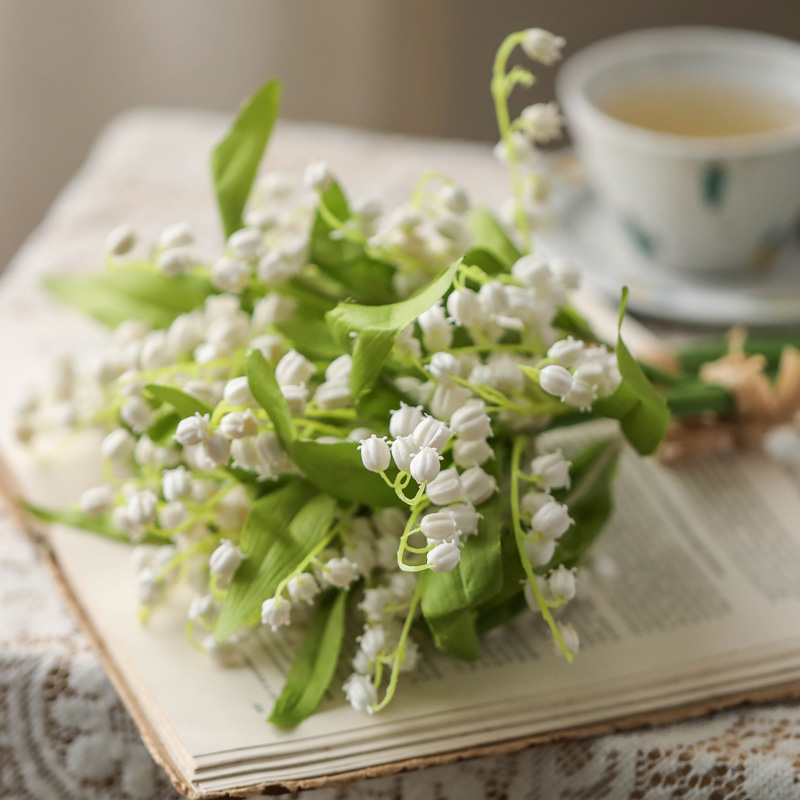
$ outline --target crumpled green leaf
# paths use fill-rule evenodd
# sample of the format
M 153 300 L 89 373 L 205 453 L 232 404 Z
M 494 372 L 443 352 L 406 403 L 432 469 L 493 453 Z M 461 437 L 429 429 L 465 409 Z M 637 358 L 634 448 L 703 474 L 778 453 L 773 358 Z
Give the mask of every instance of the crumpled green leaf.
M 435 279 L 412 296 L 396 303 L 382 306 L 368 306 L 342 302 L 326 315 L 326 319 L 335 339 L 348 348 L 352 334 L 356 335 L 356 344 L 353 350 L 353 365 L 350 382 L 353 399 L 357 403 L 374 383 L 400 332 L 421 314 L 435 304 L 447 291 L 450 287 L 460 262 L 455 262 Z
M 239 545 L 247 556 L 236 572 L 226 595 L 214 633 L 216 641 L 224 641 L 242 627 L 259 622 L 262 601 L 272 596 L 281 580 L 295 568 L 328 531 L 336 511 L 336 501 L 320 494 L 309 482 L 296 480 L 254 502 L 245 523 Z
M 369 256 L 363 245 L 343 238 L 331 237 L 332 228 L 321 212 L 317 211 L 311 233 L 308 259 L 324 273 L 342 285 L 355 300 L 371 304 L 389 302 L 395 295 L 392 283 L 395 269 L 392 265 Z M 329 212 L 341 222 L 346 222 L 351 215 L 347 199 L 339 184 L 335 181 L 322 193 L 322 201 Z
M 619 335 L 616 348 L 616 355 L 622 381 L 613 394 L 595 401 L 592 411 L 602 416 L 620 420 L 621 427 L 628 440 L 641 455 L 648 455 L 654 452 L 660 444 L 666 432 L 670 419 L 670 413 L 665 399 L 652 385 L 638 363 L 633 357 Z M 628 290 L 626 286 L 623 290 L 619 314 L 619 328 L 621 328 L 628 296 Z
M 278 117 L 281 97 L 281 83 L 276 80 L 271 80 L 258 89 L 241 107 L 230 129 L 223 140 L 216 146 L 212 154 L 211 163 L 217 200 L 226 238 L 242 227 L 242 214 L 274 125 Z
M 142 320 L 157 328 L 167 328 L 176 317 L 200 307 L 212 291 L 207 281 L 191 275 L 168 277 L 150 269 L 138 268 L 126 268 L 97 275 L 79 276 L 49 276 L 44 280 L 45 287 L 58 299 L 96 319 L 109 327 L 114 327 L 127 320 Z
M 504 265 L 506 272 L 523 255 L 510 238 L 501 224 L 492 212 L 484 208 L 477 208 L 472 211 L 469 217 L 468 224 L 474 240 L 474 247 L 487 252 Z
M 269 716 L 269 721 L 283 727 L 294 727 L 313 713 L 324 696 L 335 674 L 345 630 L 346 590 L 326 593 L 308 627 L 302 644 L 293 662 L 282 690 Z

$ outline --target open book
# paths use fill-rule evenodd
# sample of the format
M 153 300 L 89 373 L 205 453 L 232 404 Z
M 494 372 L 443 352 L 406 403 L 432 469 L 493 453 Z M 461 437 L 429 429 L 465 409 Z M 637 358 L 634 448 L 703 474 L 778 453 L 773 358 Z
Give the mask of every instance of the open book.
M 322 785 L 337 780 L 389 772 L 491 751 L 514 749 L 531 742 L 685 717 L 746 700 L 800 695 L 800 492 L 793 480 L 760 454 L 707 459 L 677 469 L 632 457 L 622 459 L 613 519 L 593 550 L 594 567 L 584 571 L 579 597 L 566 612 L 581 633 L 581 650 L 572 666 L 556 656 L 540 622 L 529 617 L 486 635 L 483 660 L 463 663 L 424 647 L 420 670 L 403 677 L 395 702 L 375 718 L 361 715 L 347 706 L 338 681 L 317 713 L 293 730 L 281 730 L 265 721 L 298 644 L 287 634 L 258 630 L 245 642 L 241 665 L 223 669 L 195 650 L 184 636 L 186 598 L 176 594 L 167 608 L 159 608 L 145 628 L 138 623 L 130 548 L 84 533 L 55 526 L 47 532 L 48 551 L 66 594 L 157 760 L 166 767 L 179 789 L 195 798 Z M 62 488 L 74 497 L 74 485 L 48 477 L 47 494 L 51 506 Z M 42 476 L 26 488 L 41 498 Z

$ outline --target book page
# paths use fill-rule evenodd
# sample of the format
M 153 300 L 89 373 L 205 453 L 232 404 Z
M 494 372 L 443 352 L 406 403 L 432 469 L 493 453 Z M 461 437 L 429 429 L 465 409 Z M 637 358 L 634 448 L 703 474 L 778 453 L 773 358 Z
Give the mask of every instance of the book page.
M 168 607 L 158 609 L 145 629 L 137 623 L 133 571 L 127 547 L 75 531 L 55 528 L 51 539 L 61 566 L 123 673 L 162 731 L 165 744 L 198 786 L 210 791 L 262 780 L 287 780 L 512 738 L 681 703 L 746 687 L 752 688 L 800 677 L 800 648 L 795 625 L 800 606 L 796 575 L 800 573 L 800 494 L 792 480 L 761 455 L 706 460 L 674 469 L 629 455 L 624 458 L 616 489 L 616 511 L 593 552 L 598 569 L 582 571 L 579 598 L 565 610 L 581 634 L 582 648 L 572 666 L 555 656 L 543 623 L 529 615 L 484 637 L 484 656 L 479 662 L 459 662 L 424 645 L 419 671 L 404 676 L 394 703 L 382 714 L 368 718 L 347 708 L 340 687 L 348 666 L 344 665 L 319 713 L 292 731 L 281 731 L 265 721 L 290 664 L 297 633 L 257 630 L 244 646 L 244 664 L 231 670 L 217 667 L 188 643 L 183 632 L 188 596 L 174 595 Z

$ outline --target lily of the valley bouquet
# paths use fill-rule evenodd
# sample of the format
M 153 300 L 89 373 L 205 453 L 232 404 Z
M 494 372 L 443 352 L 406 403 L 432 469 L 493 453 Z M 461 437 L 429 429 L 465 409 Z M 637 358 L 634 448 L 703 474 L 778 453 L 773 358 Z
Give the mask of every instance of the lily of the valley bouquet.
M 109 348 L 89 372 L 61 363 L 52 393 L 29 404 L 19 420 L 19 433 L 29 441 L 44 434 L 48 421 L 74 429 L 101 427 L 106 484 L 87 491 L 71 511 L 33 510 L 41 516 L 132 543 L 142 619 L 157 612 L 178 584 L 188 581 L 196 594 L 187 610 L 187 635 L 200 647 L 224 662 L 254 627 L 302 626 L 302 643 L 270 721 L 291 726 L 311 714 L 332 681 L 340 658 L 352 659 L 352 670 L 342 689 L 355 710 L 377 713 L 392 699 L 401 673 L 414 668 L 424 641 L 461 659 L 478 658 L 481 634 L 530 609 L 545 620 L 557 650 L 571 661 L 580 643 L 574 627 L 557 621 L 558 610 L 576 595 L 576 569 L 609 516 L 611 486 L 622 434 L 644 455 L 656 449 L 668 422 L 666 405 L 620 339 L 612 349 L 599 341 L 569 301 L 580 275 L 571 261 L 539 254 L 532 248 L 531 216 L 546 194 L 544 178 L 534 170 L 537 144 L 557 137 L 562 122 L 555 104 L 533 104 L 512 122 L 506 102 L 514 87 L 534 83 L 529 70 L 506 65 L 517 45 L 533 60 L 548 65 L 559 59 L 563 39 L 535 28 L 510 35 L 498 52 L 491 84 L 501 136 L 496 152 L 509 168 L 513 191 L 508 228 L 443 174 L 424 174 L 406 205 L 385 213 L 376 201 L 351 201 L 323 162 L 308 166 L 302 190 L 279 174 L 256 175 L 279 105 L 279 85 L 270 81 L 247 102 L 211 159 L 226 241 L 214 262 L 200 263 L 188 225 L 171 224 L 142 258 L 135 232 L 125 225 L 110 234 L 105 276 L 52 280 L 49 288 L 113 326 Z M 567 459 L 560 449 L 542 446 L 543 433 L 600 417 L 620 419 L 621 435 L 596 439 Z M 347 620 L 357 621 L 356 645 L 343 644 Z

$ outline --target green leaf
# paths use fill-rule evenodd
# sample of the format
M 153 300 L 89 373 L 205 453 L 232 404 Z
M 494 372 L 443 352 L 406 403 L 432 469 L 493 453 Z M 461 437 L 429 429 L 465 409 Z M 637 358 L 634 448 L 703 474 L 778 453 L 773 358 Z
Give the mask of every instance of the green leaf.
M 159 409 L 154 422 L 147 429 L 146 434 L 148 438 L 156 444 L 161 445 L 169 445 L 178 425 L 182 418 L 181 414 L 168 407 Z
M 437 574 L 427 571 L 421 573 L 422 597 L 421 603 L 423 615 L 437 646 L 450 654 L 463 659 L 474 660 L 480 656 L 480 646 L 476 624 L 479 606 L 497 595 L 504 586 L 500 517 L 501 493 L 496 493 L 478 509 L 482 515 L 477 535 L 468 539 L 463 549 L 461 562 L 453 572 Z M 499 469 L 499 456 L 494 461 L 495 470 Z
M 205 414 L 210 414 L 212 410 L 208 405 L 188 394 L 172 386 L 150 383 L 145 386 L 145 392 L 160 402 L 169 404 L 184 418 L 191 416 L 196 413 Z
M 283 727 L 295 726 L 311 715 L 321 701 L 335 674 L 344 635 L 347 591 L 327 592 L 309 626 L 302 644 L 289 671 L 285 684 L 270 714 L 269 721 Z
M 235 574 L 225 599 L 214 633 L 217 642 L 226 639 L 242 627 L 258 622 L 262 601 L 272 596 L 281 580 L 301 563 L 308 553 L 327 533 L 336 511 L 336 500 L 318 494 L 315 488 L 305 481 L 294 481 L 254 502 L 243 529 L 240 546 L 247 556 Z
M 553 326 L 575 337 L 584 341 L 591 342 L 597 341 L 597 337 L 587 320 L 572 306 L 564 306 L 559 308 L 553 320 Z
M 321 319 L 305 319 L 296 317 L 275 325 L 278 331 L 287 337 L 293 348 L 310 359 L 332 360 L 343 354 L 344 350 L 333 338 L 327 324 Z
M 317 211 L 311 234 L 309 253 L 309 258 L 312 263 L 347 289 L 356 300 L 369 303 L 386 303 L 394 297 L 392 280 L 396 269 L 391 264 L 376 260 L 367 254 L 364 247 L 357 243 L 340 238 L 331 238 L 332 227 L 321 212 Z M 351 216 L 347 200 L 339 184 L 334 182 L 322 193 L 322 201 L 329 212 L 341 222 L 346 222 Z
M 574 523 L 559 540 L 554 556 L 546 570 L 553 569 L 562 564 L 569 568 L 576 566 L 582 561 L 587 551 L 599 535 L 610 517 L 613 507 L 612 485 L 618 467 L 621 439 L 613 439 L 594 442 L 572 460 L 570 472 L 571 478 L 571 489 L 553 493 L 559 501 L 567 504 Z
M 207 281 L 193 276 L 168 277 L 154 271 L 142 269 L 125 269 L 98 275 L 59 277 L 52 276 L 45 279 L 45 286 L 57 298 L 109 326 L 113 327 L 129 319 L 142 320 L 157 328 L 166 328 L 178 316 L 200 307 L 211 292 L 211 288 Z
M 217 200 L 226 237 L 242 227 L 242 214 L 260 163 L 279 113 L 281 94 L 280 82 L 273 80 L 263 85 L 242 105 L 233 124 L 225 137 L 215 148 L 212 154 L 211 163 Z
M 483 270 L 486 274 L 491 275 L 499 274 L 508 272 L 508 265 L 503 262 L 495 253 L 487 249 L 480 247 L 473 247 L 464 254 L 463 259 L 464 264 L 472 266 L 476 266 Z
M 384 507 L 401 503 L 394 492 L 377 473 L 369 472 L 364 466 L 355 442 L 344 442 L 327 444 L 299 438 L 287 404 L 276 381 L 273 368 L 260 351 L 252 350 L 247 355 L 247 373 L 249 385 L 255 397 L 267 413 L 275 427 L 276 434 L 289 455 L 316 488 L 342 501 L 368 504 L 374 507 Z
M 399 333 L 445 294 L 451 285 L 460 262 L 455 262 L 432 282 L 410 297 L 394 304 L 379 306 L 368 306 L 342 302 L 325 316 L 335 339 L 345 347 L 349 346 L 351 334 L 357 334 L 356 346 L 353 352 L 353 366 L 351 374 L 351 391 L 356 404 L 373 384 L 392 348 Z
M 129 538 L 113 526 L 110 514 L 98 515 L 89 515 L 77 509 L 58 511 L 48 510 L 23 501 L 20 505 L 36 518 L 45 522 L 62 525 L 79 529 L 130 545 L 134 544 Z M 137 543 L 142 544 L 164 544 L 169 540 L 149 534 Z
M 483 208 L 477 208 L 471 214 L 469 220 L 469 226 L 475 242 L 475 246 L 491 253 L 504 264 L 507 271 L 518 260 L 522 257 L 522 254 L 509 237 L 502 225 L 491 212 Z
M 629 352 L 620 335 L 618 339 L 616 350 L 617 359 L 622 381 L 613 394 L 596 401 L 593 407 L 594 412 L 603 416 L 620 420 L 622 430 L 635 449 L 642 455 L 648 455 L 655 451 L 664 437 L 670 418 L 669 410 L 665 400 L 656 390 L 649 381 L 638 363 Z M 623 290 L 619 319 L 619 327 L 621 327 L 628 295 L 627 286 Z
M 274 369 L 259 350 L 250 350 L 246 358 L 246 372 L 250 389 L 256 399 L 269 416 L 275 428 L 276 434 L 287 451 L 291 444 L 297 437 L 297 432 L 286 401 L 275 378 Z

